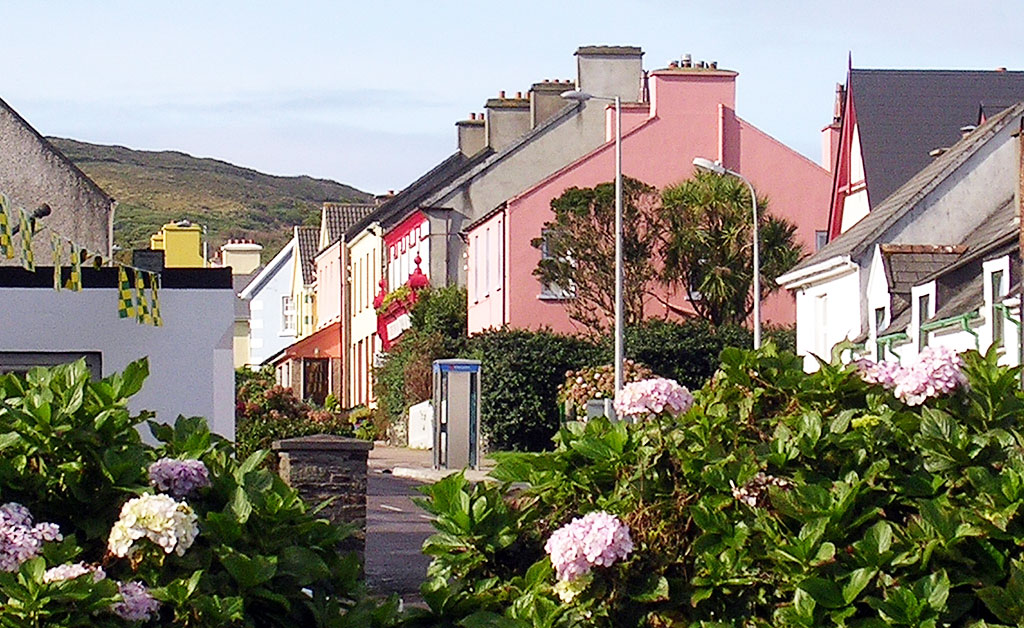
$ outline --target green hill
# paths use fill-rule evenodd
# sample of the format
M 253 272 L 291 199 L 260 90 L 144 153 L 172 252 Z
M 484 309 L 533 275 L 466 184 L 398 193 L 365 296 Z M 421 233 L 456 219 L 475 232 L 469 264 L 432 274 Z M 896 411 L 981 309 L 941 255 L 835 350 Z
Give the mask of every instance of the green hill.
M 97 145 L 64 138 L 47 138 L 103 189 L 118 201 L 114 224 L 115 244 L 124 249 L 148 247 L 150 235 L 159 231 L 163 224 L 184 219 L 207 226 L 211 254 L 229 238 L 250 238 L 264 246 L 264 261 L 268 260 L 290 239 L 292 225 L 318 224 L 321 203 L 325 201 L 346 202 L 367 202 L 372 195 L 335 181 L 304 176 L 288 177 L 270 175 L 214 159 L 198 158 L 176 151 L 141 151 L 118 146 Z

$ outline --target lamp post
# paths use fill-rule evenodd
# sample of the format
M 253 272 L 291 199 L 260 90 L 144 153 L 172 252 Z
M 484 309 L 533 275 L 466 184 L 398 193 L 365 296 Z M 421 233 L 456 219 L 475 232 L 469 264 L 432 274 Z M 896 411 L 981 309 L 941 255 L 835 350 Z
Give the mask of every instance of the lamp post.
M 756 194 L 753 186 L 749 180 L 738 172 L 726 168 L 719 162 L 696 156 L 693 160 L 693 166 L 701 170 L 720 175 L 728 174 L 737 178 L 744 182 L 749 189 L 751 196 L 753 224 L 753 346 L 755 350 L 760 349 L 761 344 L 760 287 L 760 270 L 758 224 L 758 216 Z
M 613 102 L 615 107 L 615 273 L 615 286 L 614 323 L 615 327 L 614 388 L 616 395 L 623 388 L 624 346 L 624 304 L 623 299 L 624 285 L 623 238 L 623 221 L 622 162 L 621 101 L 620 97 L 598 96 L 577 89 L 563 92 L 560 97 L 581 103 L 592 99 Z

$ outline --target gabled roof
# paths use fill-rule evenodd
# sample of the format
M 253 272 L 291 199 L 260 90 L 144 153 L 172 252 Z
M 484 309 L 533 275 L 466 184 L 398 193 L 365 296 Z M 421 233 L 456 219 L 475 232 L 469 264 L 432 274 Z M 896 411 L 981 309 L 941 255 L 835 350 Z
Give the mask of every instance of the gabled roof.
M 315 281 L 315 258 L 319 248 L 319 227 L 305 226 L 294 227 L 298 253 L 298 262 L 300 265 L 304 285 L 312 285 Z
M 925 167 L 848 230 L 794 267 L 787 275 L 835 257 L 846 256 L 856 257 L 862 254 L 879 241 L 890 228 L 916 207 L 917 203 L 941 183 L 991 139 L 1024 112 L 1024 103 L 1019 103 L 996 115 L 955 144 L 941 156 L 935 158 Z
M 0 98 L 0 109 L 4 110 L 22 125 L 26 129 L 34 135 L 43 148 L 61 162 L 84 181 L 86 185 L 98 194 L 105 198 L 108 204 L 112 204 L 115 200 L 101 188 L 68 158 L 64 153 L 59 150 L 43 136 L 12 108 L 4 101 Z
M 848 83 L 853 99 L 870 202 L 876 206 L 931 162 L 930 151 L 951 146 L 960 139 L 962 127 L 978 124 L 981 112 L 990 118 L 995 112 L 1024 100 L 1024 72 L 1015 71 L 895 70 L 851 69 Z
M 259 272 L 239 293 L 240 298 L 245 299 L 250 299 L 258 291 L 277 273 L 281 270 L 292 257 L 295 245 L 295 239 L 293 238 L 287 242 L 284 246 L 266 266 L 262 268 Z
M 582 105 L 578 103 L 571 103 L 565 105 L 561 110 L 498 152 L 490 151 L 489 155 L 455 177 L 445 186 L 435 191 L 426 201 L 427 206 L 436 205 L 444 198 L 457 190 L 463 185 L 517 152 L 540 136 L 562 123 L 566 119 L 576 115 Z
M 409 212 L 418 208 L 427 197 L 494 152 L 486 148 L 471 157 L 467 157 L 459 151 L 455 152 L 394 196 L 383 203 L 374 211 L 353 224 L 345 233 L 347 238 L 352 238 L 376 221 L 388 228 L 401 221 Z
M 326 242 L 328 246 L 339 240 L 346 232 L 351 227 L 365 217 L 371 214 L 379 206 L 375 203 L 358 204 L 354 203 L 323 203 L 323 227 L 326 231 Z

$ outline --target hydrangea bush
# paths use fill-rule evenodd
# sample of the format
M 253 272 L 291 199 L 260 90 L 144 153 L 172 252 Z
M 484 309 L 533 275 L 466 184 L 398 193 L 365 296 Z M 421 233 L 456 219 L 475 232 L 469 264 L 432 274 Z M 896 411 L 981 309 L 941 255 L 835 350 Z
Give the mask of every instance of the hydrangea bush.
M 1024 436 L 1019 422 L 1024 410 L 1018 369 L 997 366 L 997 353 L 928 351 L 912 366 L 823 364 L 812 375 L 802 372 L 802 360 L 768 345 L 757 352 L 725 349 L 720 369 L 679 417 L 667 402 L 660 413 L 630 424 L 597 419 L 563 426 L 550 453 L 499 455 L 492 486 L 473 486 L 457 475 L 426 489 L 425 507 L 435 515 L 438 532 L 424 546 L 433 559 L 420 625 L 531 627 L 607 626 L 798 627 L 964 626 L 974 628 L 1024 625 Z M 603 519 L 602 545 L 588 546 L 587 517 Z M 609 529 L 628 531 L 629 543 L 607 543 Z M 599 548 L 616 548 L 598 564 Z
M 397 602 L 376 602 L 364 596 L 357 559 L 336 550 L 349 531 L 314 516 L 293 489 L 264 467 L 265 451 L 236 460 L 230 443 L 210 433 L 203 418 L 179 418 L 174 425 L 148 423 L 157 447 L 143 442 L 137 429 L 150 415 L 129 413 L 128 398 L 140 388 L 148 370 L 143 360 L 100 382 L 91 380 L 83 362 L 29 372 L 26 376 L 0 375 L 0 566 L 0 625 L 13 627 L 146 626 L 226 627 L 231 626 L 390 626 L 397 616 Z

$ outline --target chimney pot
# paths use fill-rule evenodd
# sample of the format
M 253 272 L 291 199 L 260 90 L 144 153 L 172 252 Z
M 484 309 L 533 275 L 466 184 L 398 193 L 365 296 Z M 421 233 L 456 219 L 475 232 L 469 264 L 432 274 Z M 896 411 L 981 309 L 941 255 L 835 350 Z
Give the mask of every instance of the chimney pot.
M 687 68 L 692 66 L 692 56 L 688 53 L 682 56 L 682 67 Z
M 713 69 L 717 69 L 718 65 L 718 63 L 717 61 L 714 61 L 710 62 L 710 68 Z
M 1007 68 L 1003 66 L 1001 66 L 996 68 L 996 72 L 1006 72 L 1007 70 Z
M 522 93 L 521 91 L 517 91 L 516 94 L 516 98 L 518 99 L 522 99 Z
M 388 195 L 390 196 L 394 196 L 395 192 L 394 190 L 388 190 Z
M 679 66 L 679 62 L 674 60 L 669 63 L 669 67 L 672 68 L 678 68 Z
M 505 90 L 500 90 L 499 93 L 499 98 L 505 99 L 504 98 L 506 97 L 506 93 Z
M 476 113 L 471 111 L 469 120 L 475 120 L 476 118 Z

